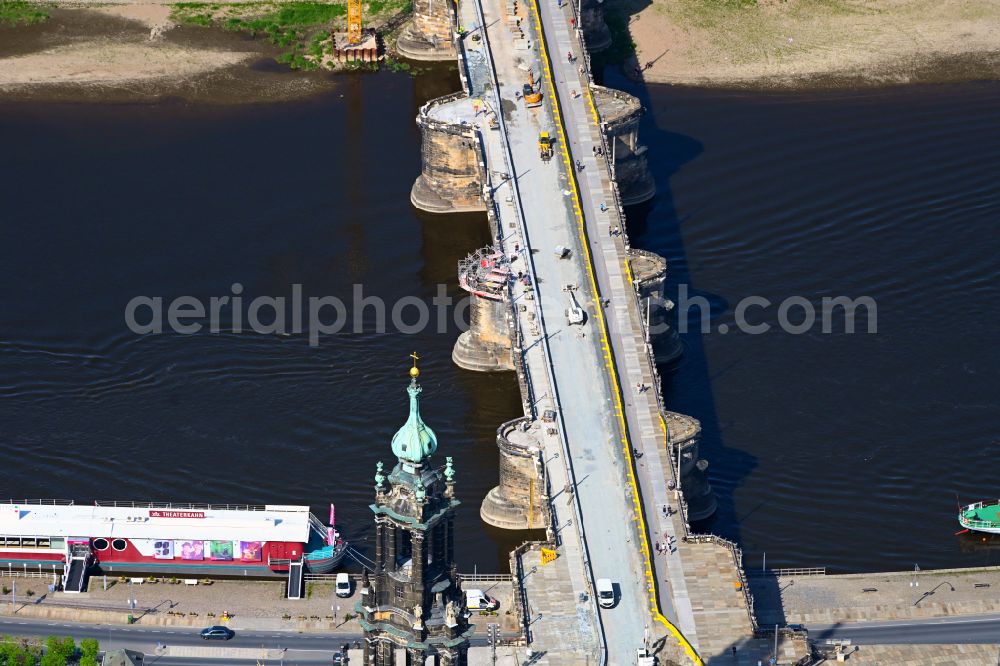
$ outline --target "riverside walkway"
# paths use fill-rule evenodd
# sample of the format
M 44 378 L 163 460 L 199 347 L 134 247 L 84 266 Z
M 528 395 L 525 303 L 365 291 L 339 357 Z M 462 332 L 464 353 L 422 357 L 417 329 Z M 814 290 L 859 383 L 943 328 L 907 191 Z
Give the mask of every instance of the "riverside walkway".
M 513 307 L 514 355 L 525 392 L 525 403 L 544 456 L 552 538 L 557 545 L 558 559 L 544 565 L 535 551 L 524 552 L 519 561 L 529 642 L 538 663 L 635 663 L 638 647 L 656 647 L 662 657 L 693 663 L 754 663 L 771 655 L 757 639 L 736 551 L 715 539 L 688 540 L 684 514 L 667 515 L 660 507 L 680 505 L 667 483 L 677 483 L 667 444 L 668 433 L 656 370 L 644 337 L 643 322 L 628 260 L 624 218 L 593 99 L 587 59 L 571 3 L 458 0 L 460 72 L 466 92 L 430 102 L 420 110 L 428 121 L 473 129 L 481 155 L 483 191 L 499 249 L 507 255 L 515 280 L 509 294 Z M 616 583 L 616 607 L 606 610 L 596 605 L 592 581 L 608 577 Z M 530 73 L 543 85 L 543 107 L 527 109 L 518 96 Z M 545 130 L 556 138 L 555 155 L 548 163 L 539 156 L 538 135 Z M 574 298 L 588 313 L 584 325 L 571 325 L 565 315 Z M 668 555 L 654 555 L 650 544 L 676 536 L 679 546 Z M 567 259 L 553 251 L 558 245 L 571 249 Z

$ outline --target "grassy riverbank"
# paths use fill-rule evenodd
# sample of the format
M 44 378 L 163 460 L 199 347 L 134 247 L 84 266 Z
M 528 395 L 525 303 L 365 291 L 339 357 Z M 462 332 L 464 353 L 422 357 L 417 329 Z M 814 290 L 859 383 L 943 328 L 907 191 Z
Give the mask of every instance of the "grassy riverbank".
M 947 78 L 994 78 L 1000 75 L 1000 3 L 957 0 L 698 0 L 626 0 L 625 10 L 630 16 L 628 29 L 638 51 L 626 68 L 631 75 L 639 65 L 644 80 L 703 85 L 728 84 L 796 85 L 817 77 L 839 77 L 846 81 L 866 80 L 877 83 L 910 81 L 936 63 L 979 56 L 982 66 L 948 73 Z
M 346 30 L 346 2 L 263 2 L 259 3 L 180 3 L 173 5 L 171 19 L 178 23 L 215 28 L 257 36 L 265 36 L 271 43 L 286 49 L 277 59 L 298 69 L 316 69 L 327 47 L 324 43 L 331 30 Z M 412 11 L 412 0 L 370 0 L 363 5 L 364 26 L 378 30 L 398 22 Z
M 45 7 L 36 3 L 30 3 L 21 1 L 7 0 L 0 0 L 0 25 L 29 25 L 43 22 L 49 18 L 49 14 Z

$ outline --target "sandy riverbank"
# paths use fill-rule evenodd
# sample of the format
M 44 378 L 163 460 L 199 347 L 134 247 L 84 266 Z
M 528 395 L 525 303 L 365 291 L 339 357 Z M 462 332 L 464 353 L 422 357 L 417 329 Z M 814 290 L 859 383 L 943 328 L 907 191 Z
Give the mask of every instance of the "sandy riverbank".
M 617 10 L 619 26 L 626 22 L 638 54 L 625 64 L 626 73 L 635 77 L 637 65 L 644 67 L 641 75 L 644 81 L 707 86 L 771 87 L 831 86 L 989 79 L 1000 78 L 1000 3 L 976 0 L 728 0 L 628 0 L 621 10 L 609 6 L 610 24 L 614 25 Z
M 62 6 L 49 9 L 50 17 L 46 22 L 28 26 L 0 26 L 0 99 L 147 101 L 171 97 L 211 102 L 249 102 L 291 98 L 316 92 L 332 85 L 326 73 L 296 73 L 273 61 L 281 50 L 262 39 L 250 39 L 241 34 L 196 26 L 177 25 L 170 17 L 171 7 L 159 3 L 119 4 L 104 6 Z
M 61 0 L 54 4 L 20 4 L 20 8 L 41 8 L 43 21 L 17 22 L 17 11 L 8 11 L 6 23 L 0 14 L 0 99 L 148 101 L 170 97 L 209 102 L 236 103 L 288 99 L 309 95 L 336 86 L 338 78 L 312 64 L 331 28 L 343 28 L 345 5 L 337 2 L 296 2 L 229 0 L 219 4 L 177 3 L 173 0 L 107 0 Z M 408 14 L 406 0 L 369 0 L 368 25 L 389 35 Z

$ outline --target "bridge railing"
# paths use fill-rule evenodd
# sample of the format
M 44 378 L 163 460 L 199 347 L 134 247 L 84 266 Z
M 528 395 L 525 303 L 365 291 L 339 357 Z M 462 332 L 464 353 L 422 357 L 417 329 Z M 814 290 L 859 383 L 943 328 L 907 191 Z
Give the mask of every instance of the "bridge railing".
M 743 594 L 751 625 L 756 631 L 757 625 L 752 594 L 750 593 L 742 563 L 742 551 L 737 544 L 713 535 L 698 535 L 691 532 L 687 504 L 681 488 L 680 459 L 670 441 L 669 429 L 664 425 L 666 441 L 665 449 L 670 460 L 669 467 L 673 473 L 684 530 L 684 540 L 703 542 L 712 542 L 727 548 L 731 553 L 737 568 Z M 583 75 L 589 87 L 595 115 L 600 124 L 600 139 L 603 152 L 611 177 L 611 188 L 615 214 L 622 237 L 623 245 L 627 251 L 630 247 L 630 241 L 625 223 L 624 208 L 617 183 L 614 156 L 607 134 L 608 124 L 600 119 L 593 93 L 595 84 L 593 80 L 591 55 L 586 47 L 580 15 L 576 12 L 575 42 L 586 69 Z M 649 368 L 652 374 L 657 406 L 661 415 L 667 411 L 662 391 L 662 382 L 653 355 L 652 345 L 646 344 Z M 647 339 L 646 322 L 640 317 L 643 338 Z M 633 290 L 639 312 L 643 312 L 637 293 Z
M 464 583 L 496 583 L 513 582 L 513 574 L 493 574 L 471 573 L 459 573 L 458 578 Z
M 510 555 L 510 561 L 515 583 L 513 587 L 514 601 L 513 606 L 518 609 L 518 614 L 521 621 L 521 631 L 528 645 L 532 644 L 531 635 L 531 622 L 530 613 L 524 588 L 524 581 L 525 575 L 522 557 L 533 546 L 533 542 L 525 542 L 513 550 Z
M 742 551 L 737 544 L 712 534 L 696 534 L 691 531 L 687 504 L 681 486 L 680 456 L 670 441 L 669 428 L 664 424 L 666 441 L 665 449 L 670 460 L 669 467 L 672 471 L 677 492 L 684 531 L 684 539 L 689 541 L 710 542 L 723 546 L 729 550 L 734 560 L 740 580 L 740 586 L 746 605 L 751 626 L 756 630 L 757 626 L 753 597 L 747 584 L 746 575 L 742 563 Z M 606 133 L 608 126 L 606 122 L 600 121 L 601 130 L 600 134 L 602 147 L 611 176 L 612 195 L 625 249 L 631 248 L 624 217 L 624 208 L 617 183 L 613 154 Z M 575 32 L 577 47 L 582 55 L 586 66 L 585 78 L 591 89 L 591 98 L 593 101 L 593 91 L 592 60 L 585 43 L 580 18 L 577 14 Z M 654 393 L 659 411 L 661 415 L 667 412 L 665 401 L 662 392 L 662 382 L 655 362 L 651 345 L 646 344 L 648 362 L 653 378 Z M 646 322 L 639 318 L 645 340 L 647 336 Z M 636 302 L 640 312 L 642 308 L 635 293 Z M 599 120 L 599 116 L 595 101 L 594 108 Z
M 609 170 L 613 205 L 610 207 L 615 213 L 623 242 L 626 249 L 630 248 L 630 242 L 624 218 L 624 207 L 617 182 L 614 160 L 614 152 L 610 143 L 616 140 L 612 137 L 610 142 L 607 135 L 608 124 L 598 117 L 596 102 L 594 102 L 595 113 L 600 124 L 600 138 L 602 151 Z M 573 4 L 573 9 L 575 17 L 575 28 L 573 32 L 577 50 L 581 55 L 585 69 L 583 74 L 584 82 L 590 89 L 589 93 L 593 103 L 593 89 L 595 84 L 593 77 L 592 58 L 586 45 L 582 24 L 582 17 L 577 10 L 577 5 Z

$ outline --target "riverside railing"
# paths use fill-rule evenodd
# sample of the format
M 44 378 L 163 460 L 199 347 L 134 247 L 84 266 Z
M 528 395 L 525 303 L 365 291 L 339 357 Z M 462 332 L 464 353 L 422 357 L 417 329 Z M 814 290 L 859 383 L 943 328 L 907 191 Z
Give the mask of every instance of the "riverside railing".
M 810 567 L 806 568 L 779 568 L 759 570 L 751 570 L 747 575 L 754 578 L 761 577 L 789 577 L 812 576 L 823 576 L 827 575 L 826 567 Z

